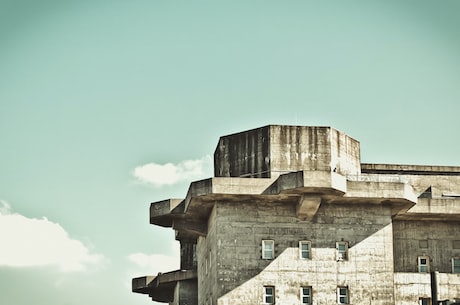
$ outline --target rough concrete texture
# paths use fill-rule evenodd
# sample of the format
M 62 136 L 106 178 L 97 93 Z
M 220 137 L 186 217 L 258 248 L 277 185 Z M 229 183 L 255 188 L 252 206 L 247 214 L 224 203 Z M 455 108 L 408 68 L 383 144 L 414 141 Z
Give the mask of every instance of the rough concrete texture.
M 214 163 L 215 167 L 215 176 L 244 177 L 274 177 L 283 173 L 302 170 L 338 172 L 345 175 L 360 174 L 360 153 L 359 142 L 348 136 L 330 127 L 290 126 L 270 125 L 264 127 L 223 137 L 222 136 L 215 151 Z
M 460 240 L 460 223 L 457 221 L 453 222 L 439 221 L 393 221 L 394 231 L 394 237 L 393 235 L 395 257 L 394 264 L 396 272 L 417 272 L 417 256 L 428 256 L 430 259 L 429 263 L 431 271 L 438 271 L 442 273 L 451 273 L 452 270 L 451 257 L 460 257 L 460 249 L 455 249 L 455 242 Z
M 305 286 L 312 287 L 315 304 L 330 304 L 336 302 L 336 290 L 338 286 L 346 286 L 352 288 L 352 304 L 393 304 L 393 263 L 391 212 L 388 207 L 357 205 L 350 208 L 337 205 L 329 205 L 321 207 L 313 221 L 302 221 L 297 218 L 293 207 L 280 204 L 262 205 L 241 204 L 237 206 L 226 203 L 217 203 L 217 228 L 218 274 L 216 295 L 222 295 L 217 304 L 253 304 L 258 300 L 262 300 L 263 286 L 276 286 L 276 304 L 300 304 L 300 287 Z M 275 241 L 275 260 L 261 260 L 261 244 L 264 239 Z M 337 261 L 336 241 L 347 241 L 349 246 L 348 260 Z M 311 259 L 300 259 L 298 244 L 301 240 L 312 241 Z

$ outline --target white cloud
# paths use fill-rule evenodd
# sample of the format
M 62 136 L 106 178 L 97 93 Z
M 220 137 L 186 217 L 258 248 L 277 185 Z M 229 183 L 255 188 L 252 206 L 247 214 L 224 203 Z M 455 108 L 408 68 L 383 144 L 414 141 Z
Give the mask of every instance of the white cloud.
M 180 269 L 180 246 L 178 242 L 174 242 L 173 247 L 173 253 L 170 255 L 159 254 L 155 254 L 133 253 L 128 256 L 128 260 L 135 264 L 138 268 L 139 266 L 138 276 L 151 275 L 155 275 L 161 272 L 163 273 Z
M 0 266 L 17 267 L 56 266 L 62 271 L 81 271 L 86 269 L 87 265 L 101 263 L 104 259 L 102 255 L 91 253 L 89 249 L 79 240 L 71 239 L 68 234 L 60 225 L 45 218 L 39 219 L 26 217 L 22 215 L 12 212 L 9 204 L 4 201 L 0 200 Z
M 136 178 L 143 182 L 151 184 L 155 186 L 172 185 L 184 181 L 191 181 L 207 177 L 212 175 L 212 158 L 208 155 L 201 159 L 193 160 L 186 160 L 177 164 L 169 163 L 164 164 L 150 163 L 135 168 L 133 173 Z

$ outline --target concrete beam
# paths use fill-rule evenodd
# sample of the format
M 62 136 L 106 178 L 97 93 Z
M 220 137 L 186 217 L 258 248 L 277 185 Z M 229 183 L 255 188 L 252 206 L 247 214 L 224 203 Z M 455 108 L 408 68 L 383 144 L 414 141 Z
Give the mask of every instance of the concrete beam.
M 177 219 L 173 220 L 172 227 L 174 230 L 179 231 L 184 231 L 189 233 L 192 235 L 203 236 L 204 238 L 207 234 L 207 224 L 206 220 L 194 219 L 187 219 L 183 218 L 185 219 Z
M 277 195 L 283 193 L 311 193 L 327 195 L 333 195 L 340 196 L 347 192 L 347 184 L 346 177 L 334 172 L 320 171 L 307 171 L 303 171 L 293 172 L 285 174 L 279 176 L 277 180 L 264 191 L 263 194 L 272 195 Z
M 187 213 L 189 206 L 195 198 L 214 195 L 257 195 L 262 193 L 275 179 L 263 178 L 245 178 L 223 177 L 215 177 L 192 182 L 189 187 L 185 201 L 185 212 Z
M 147 294 L 151 297 L 153 301 L 161 302 L 165 303 L 169 303 L 174 301 L 174 293 L 176 284 L 181 281 L 192 280 L 196 280 L 197 276 L 197 271 L 193 270 L 178 270 L 165 273 L 160 273 L 156 276 L 145 276 L 132 279 L 132 291 L 136 293 Z
M 183 199 L 169 199 L 165 200 L 151 203 L 150 208 L 150 223 L 153 224 L 165 227 L 171 227 L 173 218 L 171 212 L 183 202 Z
M 296 216 L 301 219 L 306 220 L 310 220 L 314 217 L 320 206 L 321 202 L 321 197 L 319 196 L 312 195 L 306 194 L 304 194 L 299 197 L 299 201 L 296 208 Z
M 417 196 L 414 191 L 411 185 L 407 183 L 399 182 L 391 182 L 369 181 L 348 181 L 348 190 L 344 197 L 354 198 L 369 199 L 379 199 L 383 201 L 393 200 L 398 201 L 403 201 L 401 200 L 412 202 L 413 204 L 417 203 Z

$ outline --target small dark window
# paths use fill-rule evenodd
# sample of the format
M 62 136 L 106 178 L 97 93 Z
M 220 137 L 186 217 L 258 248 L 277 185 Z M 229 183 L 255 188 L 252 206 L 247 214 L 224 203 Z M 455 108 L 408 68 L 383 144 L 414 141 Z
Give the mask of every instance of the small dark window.
M 274 303 L 275 299 L 275 288 L 272 286 L 265 286 L 264 289 L 264 304 L 276 304 Z
M 302 287 L 301 290 L 301 297 L 302 303 L 300 304 L 308 304 L 308 305 L 312 304 L 311 295 L 311 287 Z
M 346 287 L 338 287 L 337 290 L 337 303 L 340 304 L 349 304 L 349 297 L 348 288 Z
M 430 264 L 429 257 L 427 256 L 419 256 L 418 259 L 418 272 L 423 273 L 429 273 L 430 271 Z

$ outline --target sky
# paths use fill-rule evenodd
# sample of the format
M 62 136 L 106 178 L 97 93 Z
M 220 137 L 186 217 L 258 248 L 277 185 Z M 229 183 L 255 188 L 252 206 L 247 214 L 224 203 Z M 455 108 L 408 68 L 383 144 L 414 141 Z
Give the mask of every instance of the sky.
M 131 278 L 173 270 L 179 267 L 178 246 L 171 229 L 152 226 L 149 222 L 149 203 L 171 198 L 184 198 L 191 181 L 212 176 L 212 156 L 220 136 L 272 124 L 333 126 L 361 142 L 361 162 L 460 166 L 458 132 L 460 128 L 460 2 L 455 0 L 349 1 L 255 1 L 67 0 L 0 0 L 0 303 L 8 305 L 84 305 L 88 304 L 141 305 L 153 304 L 148 296 L 131 293 Z

